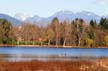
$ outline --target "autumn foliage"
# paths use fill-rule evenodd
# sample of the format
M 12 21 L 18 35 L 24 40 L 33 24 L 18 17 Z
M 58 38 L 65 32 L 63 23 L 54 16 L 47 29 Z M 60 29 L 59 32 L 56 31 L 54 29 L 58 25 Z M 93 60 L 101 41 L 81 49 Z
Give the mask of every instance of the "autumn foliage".
M 102 17 L 98 23 L 96 20 L 91 20 L 90 22 L 86 22 L 85 20 L 78 18 L 75 19 L 70 22 L 68 21 L 60 22 L 58 18 L 54 18 L 47 26 L 39 26 L 35 24 L 29 23 L 22 23 L 22 25 L 18 26 L 12 26 L 12 23 L 11 23 L 5 19 L 0 19 L 0 44 L 5 44 L 22 45 L 45 45 L 52 46 L 50 45 L 63 46 L 69 46 L 86 47 L 107 47 L 108 45 L 108 19 Z

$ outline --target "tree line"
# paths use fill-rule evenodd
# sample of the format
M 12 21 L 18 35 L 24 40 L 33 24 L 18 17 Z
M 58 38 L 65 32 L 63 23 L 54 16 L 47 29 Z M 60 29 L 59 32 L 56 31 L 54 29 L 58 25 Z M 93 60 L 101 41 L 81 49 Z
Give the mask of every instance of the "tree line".
M 47 26 L 43 27 L 44 26 L 39 26 L 35 24 L 27 23 L 22 23 L 22 25 L 20 26 L 12 26 L 12 23 L 5 19 L 0 19 L 0 44 L 13 44 L 18 45 L 22 44 L 27 45 L 25 44 L 30 45 L 46 45 L 51 46 L 49 45 L 62 46 L 69 46 L 86 47 L 95 47 L 104 46 L 108 46 L 108 19 L 104 18 L 101 18 L 99 22 L 98 21 L 98 24 L 96 20 L 91 20 L 89 23 L 83 20 L 84 19 L 77 18 L 71 22 L 71 23 L 67 21 L 61 22 L 59 22 L 58 18 L 54 18 Z

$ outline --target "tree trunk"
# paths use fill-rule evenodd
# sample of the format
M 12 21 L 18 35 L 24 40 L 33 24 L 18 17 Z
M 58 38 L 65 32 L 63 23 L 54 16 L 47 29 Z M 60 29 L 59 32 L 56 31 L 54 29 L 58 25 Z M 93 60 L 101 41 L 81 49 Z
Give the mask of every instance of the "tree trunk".
M 32 41 L 33 46 L 34 45 L 34 41 Z
M 48 46 L 50 46 L 50 40 L 48 40 Z
M 78 36 L 78 45 L 79 47 L 81 43 L 80 39 L 80 36 Z
M 42 47 L 43 43 L 41 40 L 41 45 Z
M 66 39 L 64 39 L 63 46 L 67 45 L 66 44 Z
M 28 40 L 26 40 L 26 45 L 28 45 Z
M 78 42 L 78 46 L 80 46 L 80 42 L 81 44 L 80 39 L 80 38 L 79 36 Z
M 56 37 L 56 48 L 58 45 L 58 39 Z
M 17 42 L 17 45 L 19 45 L 19 39 Z

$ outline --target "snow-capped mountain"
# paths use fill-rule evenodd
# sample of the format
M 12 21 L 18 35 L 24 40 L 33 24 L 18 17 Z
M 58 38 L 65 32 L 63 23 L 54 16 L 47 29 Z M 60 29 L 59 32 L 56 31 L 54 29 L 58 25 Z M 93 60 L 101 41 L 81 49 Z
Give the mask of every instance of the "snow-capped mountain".
M 79 18 L 83 19 L 88 22 L 93 19 L 95 19 L 98 23 L 101 17 L 93 13 L 84 11 L 76 13 L 74 13 L 70 11 L 61 11 L 55 14 L 51 17 L 49 18 L 52 18 L 57 17 L 61 22 L 65 20 L 71 21 L 77 18 Z
M 25 20 L 31 22 L 33 22 L 31 23 L 35 22 L 43 24 L 41 23 L 46 24 L 47 24 L 51 22 L 53 18 L 57 17 L 61 23 L 62 22 L 65 20 L 70 22 L 75 19 L 78 18 L 84 19 L 86 22 L 91 22 L 89 21 L 93 19 L 96 20 L 98 23 L 99 21 L 101 17 L 101 16 L 98 15 L 91 12 L 81 11 L 83 12 L 74 13 L 70 11 L 60 11 L 56 13 L 49 17 L 45 18 L 37 16 L 31 17 Z
M 16 25 L 21 25 L 23 21 L 24 22 L 28 22 L 39 25 L 40 26 L 45 26 L 50 23 L 51 23 L 52 19 L 56 17 L 58 18 L 60 22 L 63 22 L 65 20 L 70 22 L 75 19 L 78 18 L 80 18 L 86 21 L 86 22 L 90 22 L 91 19 L 92 21 L 92 19 L 97 21 L 98 23 L 101 18 L 102 17 L 103 17 L 91 12 L 84 11 L 76 13 L 74 13 L 70 11 L 60 11 L 56 13 L 51 16 L 44 18 L 46 17 L 41 17 L 36 15 L 32 17 L 28 16 L 29 15 L 20 14 L 16 14 L 15 17 L 12 17 L 8 15 L 2 14 L 0 14 L 0 18 L 5 18 L 11 22 L 12 22 L 13 25 L 18 26 Z M 108 18 L 108 14 L 106 17 L 105 15 L 104 18 L 105 17 Z
M 92 19 L 97 21 L 98 23 L 101 17 L 98 15 L 91 12 L 81 11 L 83 12 L 76 13 L 76 17 L 84 19 L 84 20 L 89 22 L 91 19 L 92 21 Z
M 14 25 L 12 26 L 17 26 L 21 25 L 22 21 L 20 20 L 18 20 L 15 18 L 5 14 L 0 14 L 0 19 L 7 19 L 9 21 Z
M 61 22 L 65 20 L 71 21 L 75 18 L 75 14 L 73 12 L 69 11 L 60 11 L 56 13 L 50 17 L 48 18 L 51 19 L 49 18 L 54 19 L 52 18 L 57 17 L 59 20 Z

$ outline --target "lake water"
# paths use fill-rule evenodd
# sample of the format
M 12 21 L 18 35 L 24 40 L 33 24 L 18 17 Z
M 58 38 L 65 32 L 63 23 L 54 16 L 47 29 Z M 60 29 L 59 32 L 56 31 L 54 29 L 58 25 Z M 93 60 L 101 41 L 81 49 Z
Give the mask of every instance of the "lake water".
M 38 48 L 30 47 L 28 48 L 24 47 L 20 47 L 17 46 L 13 47 L 0 47 L 0 60 L 15 61 L 35 60 L 53 60 L 51 59 L 60 60 L 71 60 L 73 56 L 74 57 L 108 57 L 108 49 L 106 48 L 46 48 L 48 47 L 44 48 L 46 47 L 42 48 Z

